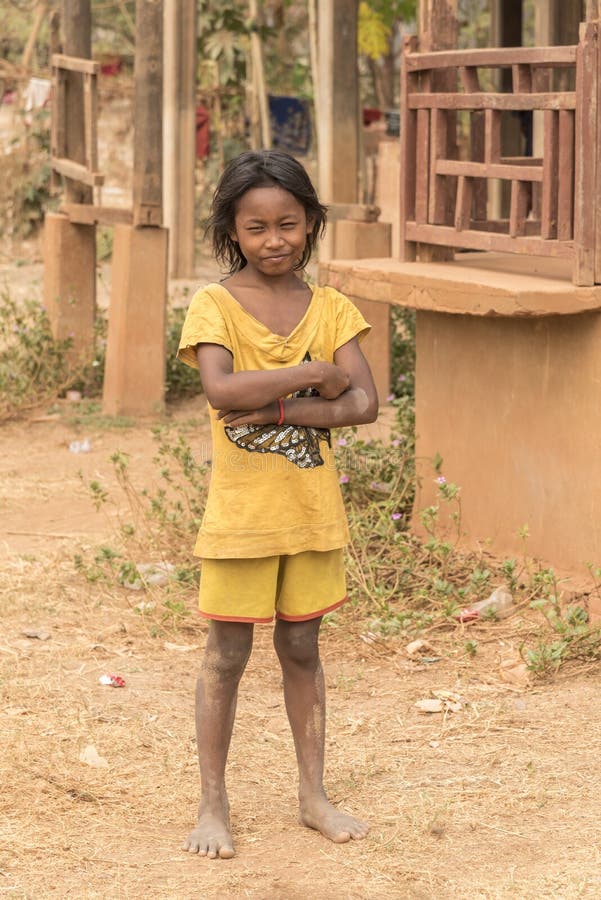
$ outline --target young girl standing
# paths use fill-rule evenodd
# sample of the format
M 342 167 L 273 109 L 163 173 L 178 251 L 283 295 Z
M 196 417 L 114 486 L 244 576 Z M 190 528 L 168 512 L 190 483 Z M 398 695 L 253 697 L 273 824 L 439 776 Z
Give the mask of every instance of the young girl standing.
M 282 668 L 285 703 L 294 739 L 299 773 L 300 822 L 338 843 L 366 837 L 368 826 L 330 804 L 323 788 L 325 713 L 324 678 L 317 647 L 322 616 L 346 601 L 343 557 L 348 531 L 328 429 L 371 422 L 377 417 L 378 402 L 372 376 L 358 343 L 370 328 L 349 300 L 332 288 L 311 288 L 299 277 L 325 224 L 326 214 L 303 167 L 295 159 L 280 151 L 247 152 L 230 162 L 214 194 L 210 223 L 215 257 L 229 268 L 229 277 L 196 293 L 187 312 L 178 355 L 183 362 L 198 368 L 209 405 L 213 445 L 211 483 L 195 551 L 202 559 L 199 611 L 211 621 L 196 693 L 196 729 L 201 778 L 201 797 L 198 821 L 183 848 L 215 859 L 234 856 L 225 779 L 225 769 L 235 715 L 238 686 L 251 652 L 254 623 L 271 622 L 275 613 L 274 644 Z

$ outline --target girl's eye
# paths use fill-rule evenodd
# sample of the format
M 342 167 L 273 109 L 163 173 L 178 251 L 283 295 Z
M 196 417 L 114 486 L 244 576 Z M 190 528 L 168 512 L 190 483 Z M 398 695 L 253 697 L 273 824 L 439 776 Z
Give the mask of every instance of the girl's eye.
M 281 227 L 284 228 L 294 228 L 296 224 L 297 223 L 291 222 L 284 222 Z

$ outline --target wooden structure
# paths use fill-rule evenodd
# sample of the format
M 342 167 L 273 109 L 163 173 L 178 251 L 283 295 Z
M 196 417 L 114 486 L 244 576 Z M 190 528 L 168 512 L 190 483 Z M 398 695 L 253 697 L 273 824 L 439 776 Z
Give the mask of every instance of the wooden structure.
M 63 0 L 64 53 L 52 55 L 52 80 L 51 165 L 55 187 L 64 178 L 64 198 L 57 214 L 47 214 L 45 224 L 44 297 L 55 335 L 73 340 L 73 355 L 78 361 L 90 358 L 94 340 L 96 262 L 95 243 L 95 224 L 114 225 L 113 264 L 103 401 L 104 411 L 110 414 L 147 414 L 161 410 L 164 398 L 165 340 L 165 318 L 167 283 L 167 232 L 162 226 L 162 60 L 163 0 L 136 0 L 136 28 L 133 186 L 131 209 L 112 208 L 95 201 L 94 190 L 100 191 L 104 178 L 98 167 L 97 138 L 97 77 L 100 65 L 91 59 L 91 0 Z
M 574 282 L 582 286 L 601 282 L 601 233 L 596 235 L 595 214 L 599 193 L 595 163 L 597 142 L 597 74 L 599 70 L 598 23 L 584 24 L 579 45 L 542 48 L 525 48 L 417 53 L 415 37 L 406 40 L 403 58 L 401 120 L 401 167 L 403 174 L 401 193 L 401 259 L 416 259 L 418 243 L 564 258 L 572 261 Z M 502 152 L 501 119 L 506 112 L 531 113 L 544 110 L 543 156 L 506 157 Z M 511 183 L 510 216 L 505 220 L 487 217 L 487 180 L 502 179 Z M 513 91 L 501 93 L 483 89 L 480 70 L 510 69 Z M 456 148 L 457 111 L 464 111 L 469 117 L 468 159 L 450 156 L 449 148 Z M 573 73 L 576 90 L 553 88 L 553 72 L 559 68 Z M 443 74 L 446 90 L 436 89 L 433 81 Z
M 399 196 L 399 239 L 391 254 L 343 253 L 321 266 L 320 279 L 339 288 L 365 308 L 374 328 L 364 347 L 374 366 L 381 398 L 389 394 L 389 309 L 392 304 L 416 309 L 416 458 L 419 481 L 416 511 L 439 502 L 432 459 L 441 456 L 444 476 L 461 487 L 463 538 L 473 546 L 486 542 L 494 552 L 513 555 L 525 552 L 519 532 L 528 525 L 527 552 L 564 571 L 586 574 L 587 564 L 601 563 L 601 425 L 596 412 L 601 404 L 601 138 L 601 72 L 598 3 L 587 3 L 587 17 L 574 44 L 573 18 L 580 10 L 572 3 L 537 3 L 538 19 L 558 41 L 557 21 L 569 21 L 569 46 L 509 47 L 456 51 L 456 0 L 421 0 L 420 37 L 407 40 L 403 59 Z M 515 131 L 515 113 L 533 125 L 530 147 Z M 349 249 L 362 245 L 349 234 L 371 224 L 344 222 Z M 495 0 L 496 13 L 503 2 L 517 8 L 521 0 Z

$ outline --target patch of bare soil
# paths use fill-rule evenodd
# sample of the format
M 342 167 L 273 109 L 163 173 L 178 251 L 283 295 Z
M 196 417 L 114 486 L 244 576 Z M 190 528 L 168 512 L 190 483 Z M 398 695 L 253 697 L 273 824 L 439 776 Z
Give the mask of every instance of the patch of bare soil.
M 255 650 L 243 682 L 228 772 L 237 852 L 232 861 L 212 861 L 183 853 L 178 847 L 195 819 L 198 786 L 192 693 L 207 626 L 194 615 L 196 599 L 192 588 L 187 599 L 191 613 L 177 630 L 134 609 L 142 600 L 160 602 L 160 588 L 152 596 L 86 582 L 73 568 L 73 555 L 84 547 L 112 540 L 112 521 L 95 512 L 78 475 L 113 479 L 109 455 L 117 449 L 129 451 L 140 485 L 152 479 L 151 422 L 114 430 L 98 422 L 73 427 L 62 413 L 57 419 L 4 425 L 0 461 L 0 780 L 0 893 L 13 898 L 266 898 L 348 900 L 371 898 L 564 898 L 601 897 L 600 821 L 601 675 L 593 668 L 574 670 L 546 685 L 521 687 L 502 681 L 499 661 L 518 652 L 520 633 L 515 620 L 469 628 L 480 649 L 472 660 L 465 652 L 466 633 L 427 634 L 441 660 L 428 663 L 408 659 L 403 639 L 366 643 L 367 619 L 349 607 L 323 630 L 322 645 L 329 695 L 326 784 L 335 803 L 372 822 L 365 842 L 336 846 L 296 823 L 296 765 L 269 627 L 257 627 Z M 426 715 L 415 710 L 415 702 L 440 689 L 453 691 L 465 699 L 459 711 Z M 175 418 L 199 446 L 207 438 L 201 401 L 192 401 Z M 126 679 L 124 689 L 100 685 L 99 677 L 112 672 Z M 107 766 L 90 766 L 79 758 L 92 745 Z M 92 452 L 71 454 L 69 442 L 86 436 Z M 30 628 L 49 632 L 47 640 L 23 635 Z

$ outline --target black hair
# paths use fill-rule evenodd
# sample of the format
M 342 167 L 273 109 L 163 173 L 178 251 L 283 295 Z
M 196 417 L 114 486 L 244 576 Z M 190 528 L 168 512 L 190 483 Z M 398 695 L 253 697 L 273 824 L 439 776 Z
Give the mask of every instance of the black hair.
M 234 228 L 238 200 L 250 189 L 268 186 L 277 186 L 289 192 L 303 207 L 308 220 L 313 223 L 307 239 L 303 254 L 295 269 L 302 269 L 307 263 L 318 239 L 325 231 L 327 207 L 321 204 L 309 177 L 303 166 L 291 155 L 279 150 L 245 151 L 230 162 L 223 172 L 215 191 L 205 232 L 211 235 L 214 255 L 218 261 L 226 266 L 230 275 L 245 267 L 246 260 L 238 244 L 230 235 Z

